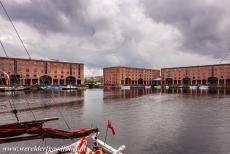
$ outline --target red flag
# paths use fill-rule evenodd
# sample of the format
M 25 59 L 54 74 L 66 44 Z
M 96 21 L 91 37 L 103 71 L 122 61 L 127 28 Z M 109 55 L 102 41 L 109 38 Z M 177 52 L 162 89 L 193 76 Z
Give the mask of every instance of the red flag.
M 112 125 L 110 121 L 108 121 L 107 129 L 108 128 L 109 128 L 113 131 L 112 132 L 113 137 L 116 133 L 115 132 L 115 130 Z

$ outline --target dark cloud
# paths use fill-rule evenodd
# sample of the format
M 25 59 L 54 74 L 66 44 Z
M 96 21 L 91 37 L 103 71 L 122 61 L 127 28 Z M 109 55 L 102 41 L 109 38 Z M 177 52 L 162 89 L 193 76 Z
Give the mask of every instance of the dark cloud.
M 230 4 L 228 0 L 217 1 L 207 0 L 202 1 L 196 0 L 191 1 L 179 0 L 143 0 L 144 7 L 146 8 L 146 13 L 150 15 L 153 20 L 176 26 L 182 34 L 184 39 L 182 48 L 183 50 L 206 55 L 212 55 L 216 57 L 222 56 L 226 54 L 226 52 L 230 52 L 230 28 L 229 30 L 230 22 L 230 12 L 228 11 Z
M 91 35 L 94 33 L 94 29 L 92 25 L 87 21 L 87 17 L 85 14 L 87 0 L 82 1 L 78 0 L 67 0 L 69 1 L 61 0 L 34 0 L 22 4 L 20 3 L 15 3 L 14 1 L 10 2 L 6 1 L 3 1 L 7 9 L 9 14 L 14 21 L 21 21 L 35 28 L 43 33 L 50 32 L 48 31 L 55 32 L 62 32 L 71 34 L 86 35 Z M 5 17 L 5 14 L 1 14 Z

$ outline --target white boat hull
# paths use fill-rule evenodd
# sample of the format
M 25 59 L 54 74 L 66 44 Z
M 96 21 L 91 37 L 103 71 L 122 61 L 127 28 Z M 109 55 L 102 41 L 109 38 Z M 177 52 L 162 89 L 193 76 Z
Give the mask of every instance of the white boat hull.
M 208 88 L 208 86 L 204 85 L 203 85 L 198 88 L 202 90 L 207 90 Z
M 124 90 L 130 90 L 130 86 L 121 86 L 121 89 Z
M 152 87 L 150 86 L 145 86 L 145 89 L 150 89 Z
M 188 88 L 193 89 L 197 89 L 197 86 L 191 86 Z
M 154 88 L 159 89 L 161 89 L 161 86 L 154 86 Z
M 51 150 L 47 152 L 45 153 L 47 154 L 57 154 L 59 152 L 64 152 L 66 154 L 78 154 L 77 149 L 78 146 L 80 142 L 80 140 L 68 146 L 65 146 L 58 149 Z M 118 149 L 116 149 L 112 147 L 104 142 L 98 139 L 96 141 L 101 148 L 109 154 L 122 154 L 122 150 L 123 152 L 126 147 L 125 146 L 125 145 L 120 146 Z M 89 148 L 87 148 L 86 154 L 92 153 L 93 151 Z M 92 139 L 96 138 L 95 137 L 93 134 Z

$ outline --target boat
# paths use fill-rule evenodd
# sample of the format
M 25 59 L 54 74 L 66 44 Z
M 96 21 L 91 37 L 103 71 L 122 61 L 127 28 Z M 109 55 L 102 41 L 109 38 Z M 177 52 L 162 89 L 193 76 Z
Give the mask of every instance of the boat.
M 50 117 L 52 118 L 47 118 L 43 119 L 28 121 L 11 123 L 9 124 L 0 125 L 0 144 L 16 142 L 33 140 L 38 139 L 52 138 L 55 139 L 65 139 L 82 138 L 76 142 L 75 142 L 68 146 L 61 146 L 61 148 L 57 149 L 52 149 L 45 152 L 45 154 L 57 154 L 61 152 L 61 153 L 72 154 L 79 154 L 79 152 L 82 148 L 82 144 L 81 144 L 83 140 L 86 141 L 85 146 L 87 148 L 87 152 L 90 153 L 94 153 L 93 151 L 99 149 L 108 154 L 122 154 L 121 152 L 125 150 L 125 145 L 120 146 L 118 149 L 114 148 L 106 143 L 106 137 L 104 142 L 98 138 L 99 132 L 98 128 L 85 128 L 75 129 L 67 131 L 68 130 L 62 130 L 54 128 L 47 128 L 43 127 L 44 123 L 50 121 L 57 120 L 60 118 L 54 117 Z M 91 142 L 89 137 L 90 135 L 93 142 Z M 88 143 L 92 143 L 92 145 L 88 145 Z M 107 129 L 106 133 L 107 135 L 108 127 Z
M 68 86 L 64 86 L 63 85 L 62 90 L 73 90 L 78 88 L 74 85 L 66 85 Z
M 92 140 L 91 144 L 92 143 L 93 143 L 92 147 L 95 148 L 95 146 L 100 147 L 102 150 L 104 154 L 122 154 L 122 151 L 124 151 L 126 147 L 125 145 L 121 145 L 120 147 L 116 149 L 113 147 L 109 145 L 102 141 L 103 140 L 98 139 L 98 134 L 100 134 L 101 133 L 96 133 L 91 136 L 90 140 Z M 78 154 L 77 147 L 81 144 L 81 140 L 76 141 L 78 142 L 73 143 L 70 145 L 62 147 L 58 149 L 51 150 L 46 152 L 45 154 L 56 154 L 62 152 L 62 153 L 71 154 Z M 94 153 L 94 149 L 93 149 L 89 146 L 88 145 L 86 152 L 86 154 Z M 86 136 L 87 140 L 89 140 L 89 136 Z
M 208 86 L 206 85 L 203 85 L 199 86 L 199 89 L 203 90 L 207 90 L 208 88 Z
M 169 89 L 169 86 L 167 85 L 164 87 L 167 89 Z
M 150 89 L 152 87 L 150 86 L 145 86 L 145 89 Z
M 158 86 L 154 86 L 154 88 L 159 89 L 161 89 L 161 86 L 159 84 Z
M 121 89 L 124 90 L 130 90 L 130 86 L 121 86 Z
M 28 89 L 25 87 L 21 87 L 23 86 L 18 87 L 12 86 L 8 86 L 4 87 L 0 87 L 0 91 L 2 92 L 13 91 L 22 91 Z
M 50 86 L 46 86 L 44 87 L 40 87 L 42 90 L 47 91 L 52 91 L 56 92 L 57 91 L 61 91 L 63 89 L 61 87 L 55 86 L 54 87 Z
M 189 88 L 195 90 L 193 89 L 197 89 L 197 86 L 193 85 L 191 86 L 189 86 Z

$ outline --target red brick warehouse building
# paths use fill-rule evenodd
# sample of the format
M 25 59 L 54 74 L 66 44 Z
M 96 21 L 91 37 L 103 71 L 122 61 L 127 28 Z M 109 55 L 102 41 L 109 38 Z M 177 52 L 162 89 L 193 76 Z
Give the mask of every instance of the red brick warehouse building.
M 230 64 L 217 64 L 215 65 L 210 65 L 196 66 L 182 67 L 166 68 L 162 68 L 161 71 L 162 84 L 165 85 L 200 85 L 219 86 L 230 86 Z
M 127 67 L 118 66 L 116 67 L 111 67 L 105 68 L 103 69 L 104 83 L 106 85 L 115 85 L 113 86 L 120 85 L 151 85 L 155 83 L 156 82 L 155 79 L 160 77 L 160 70 L 150 69 L 141 68 L 137 68 Z
M 83 81 L 84 83 L 84 64 L 81 63 L 63 62 L 55 60 L 40 60 L 30 59 L 14 58 L 0 57 L 0 85 L 4 85 L 8 84 L 13 85 L 32 85 L 36 84 L 41 85 L 78 85 L 82 84 Z

